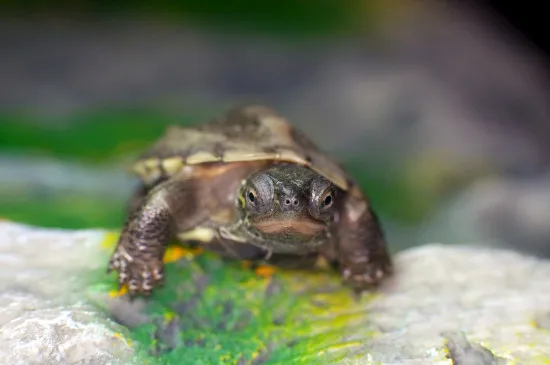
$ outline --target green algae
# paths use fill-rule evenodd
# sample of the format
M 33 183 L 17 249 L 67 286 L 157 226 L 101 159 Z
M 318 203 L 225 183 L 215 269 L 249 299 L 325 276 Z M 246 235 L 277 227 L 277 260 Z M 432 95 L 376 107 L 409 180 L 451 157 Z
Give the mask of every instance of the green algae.
M 144 313 L 152 321 L 129 329 L 129 339 L 136 351 L 136 357 L 141 363 L 156 364 L 313 364 L 324 364 L 355 356 L 369 338 L 375 335 L 375 330 L 369 324 L 366 304 L 376 294 L 367 294 L 358 299 L 351 291 L 341 285 L 337 273 L 330 270 L 300 271 L 296 270 L 289 271 L 277 270 L 271 276 L 261 276 L 248 266 L 236 261 L 227 261 L 212 253 L 188 254 L 166 263 L 166 285 L 156 290 L 145 306 Z M 106 293 L 116 292 L 115 275 L 96 274 L 94 279 L 96 288 Z M 117 235 L 110 235 L 105 239 L 109 242 L 103 245 L 107 258 Z M 350 340 L 351 334 L 355 338 L 360 337 L 362 341 Z

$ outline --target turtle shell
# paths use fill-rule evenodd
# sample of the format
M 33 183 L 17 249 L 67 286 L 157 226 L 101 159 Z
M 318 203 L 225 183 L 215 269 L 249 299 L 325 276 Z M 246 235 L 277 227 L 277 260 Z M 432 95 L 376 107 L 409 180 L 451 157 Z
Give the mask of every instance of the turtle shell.
M 160 179 L 170 177 L 187 165 L 218 162 L 227 163 L 266 160 L 299 164 L 310 168 L 331 181 L 342 190 L 349 190 L 350 183 L 346 173 L 341 166 L 323 152 L 305 135 L 274 110 L 260 105 L 251 105 L 232 109 L 222 116 L 204 124 L 190 127 L 173 126 L 168 128 L 163 136 L 144 153 L 133 166 L 133 171 L 147 184 L 153 184 Z

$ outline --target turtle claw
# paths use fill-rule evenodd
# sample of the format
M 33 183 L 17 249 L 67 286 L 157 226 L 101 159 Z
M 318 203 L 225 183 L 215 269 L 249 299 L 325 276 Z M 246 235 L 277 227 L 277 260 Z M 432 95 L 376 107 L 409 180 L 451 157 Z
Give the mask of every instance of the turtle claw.
M 118 275 L 118 286 L 119 290 L 126 286 L 131 299 L 138 295 L 150 296 L 153 290 L 157 287 L 163 285 L 163 265 L 162 261 L 155 258 L 131 257 L 117 249 L 110 260 L 107 272 L 117 271 Z
M 347 267 L 342 270 L 342 279 L 345 284 L 352 287 L 357 291 L 363 291 L 378 285 L 383 279 L 391 274 L 391 267 L 382 262 L 373 262 L 361 267 Z

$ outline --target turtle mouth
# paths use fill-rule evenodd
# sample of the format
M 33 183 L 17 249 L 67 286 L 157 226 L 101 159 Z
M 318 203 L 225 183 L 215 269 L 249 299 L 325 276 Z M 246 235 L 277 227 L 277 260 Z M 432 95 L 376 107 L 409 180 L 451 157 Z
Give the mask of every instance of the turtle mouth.
M 254 223 L 253 227 L 265 234 L 290 233 L 290 232 L 295 233 L 305 236 L 314 236 L 325 230 L 325 224 L 309 219 L 303 218 L 293 220 L 275 219 Z

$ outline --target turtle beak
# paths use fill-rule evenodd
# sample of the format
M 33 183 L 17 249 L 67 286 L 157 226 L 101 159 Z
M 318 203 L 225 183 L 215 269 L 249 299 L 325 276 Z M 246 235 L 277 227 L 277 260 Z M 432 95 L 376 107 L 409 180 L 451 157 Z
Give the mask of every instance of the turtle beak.
M 253 225 L 256 229 L 266 234 L 278 234 L 285 233 L 298 234 L 304 236 L 316 236 L 324 230 L 325 226 L 322 222 L 315 221 L 305 217 L 298 219 L 275 219 L 258 222 Z

